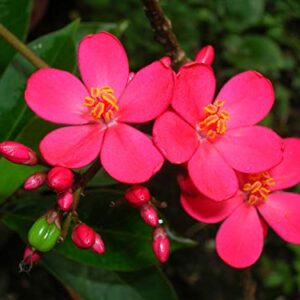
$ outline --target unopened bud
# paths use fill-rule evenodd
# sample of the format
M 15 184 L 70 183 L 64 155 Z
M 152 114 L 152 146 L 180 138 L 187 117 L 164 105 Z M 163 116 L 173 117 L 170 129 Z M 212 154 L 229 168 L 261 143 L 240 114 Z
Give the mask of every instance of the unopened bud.
M 26 246 L 25 250 L 24 251 L 23 258 L 23 262 L 28 265 L 30 265 L 40 260 L 42 255 L 40 252 L 33 250 L 30 246 Z
M 158 215 L 154 207 L 150 204 L 146 204 L 140 208 L 140 213 L 143 220 L 149 225 L 153 227 L 156 227 L 158 224 Z
M 96 253 L 101 255 L 102 254 L 105 252 L 105 246 L 103 241 L 101 237 L 97 232 L 95 235 L 95 242 L 93 246 L 92 245 L 92 250 Z
M 170 253 L 170 241 L 168 237 L 164 228 L 162 227 L 158 227 L 154 230 L 153 235 L 152 248 L 155 255 L 159 262 L 163 263 L 167 261 Z
M 0 153 L 3 157 L 11 162 L 18 164 L 29 165 L 36 165 L 38 162 L 38 158 L 36 153 L 31 149 L 23 144 L 12 141 L 5 141 L 1 143 L 0 144 Z
M 45 182 L 47 178 L 47 174 L 42 172 L 38 172 L 31 175 L 31 176 L 26 179 L 23 186 L 25 190 L 33 190 L 39 188 Z
M 190 196 L 196 196 L 200 193 L 199 192 L 192 181 L 189 176 L 181 174 L 180 173 L 177 177 L 177 181 L 179 185 L 181 192 Z
M 62 192 L 68 190 L 72 186 L 74 178 L 73 172 L 70 169 L 58 166 L 53 168 L 49 171 L 47 179 L 48 185 L 49 187 L 58 192 Z
M 63 192 L 58 194 L 57 200 L 57 204 L 60 210 L 64 211 L 69 211 L 71 209 L 74 199 L 73 193 L 69 191 L 65 192 Z
M 90 227 L 85 224 L 82 223 L 75 226 L 72 233 L 72 240 L 77 247 L 80 248 L 85 249 L 90 248 L 94 245 L 96 238 L 96 234 L 94 230 Z
M 198 62 L 208 65 L 210 65 L 213 63 L 214 57 L 214 48 L 210 45 L 208 45 L 204 47 L 200 49 L 201 50 L 197 53 L 195 61 Z
M 151 198 L 150 192 L 149 192 L 148 188 L 145 187 L 140 185 L 134 185 L 126 191 L 124 196 L 127 201 L 133 206 L 138 208 L 146 204 L 148 204 Z

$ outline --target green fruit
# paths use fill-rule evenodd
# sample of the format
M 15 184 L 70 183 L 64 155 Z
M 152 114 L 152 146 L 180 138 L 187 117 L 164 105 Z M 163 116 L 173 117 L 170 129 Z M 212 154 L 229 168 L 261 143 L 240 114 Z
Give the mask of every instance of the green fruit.
M 28 235 L 28 240 L 30 245 L 37 250 L 41 252 L 46 252 L 52 249 L 55 245 L 57 240 L 61 233 L 61 230 L 57 227 L 55 223 L 49 224 L 45 218 L 44 216 L 36 220 L 35 222 L 30 229 Z

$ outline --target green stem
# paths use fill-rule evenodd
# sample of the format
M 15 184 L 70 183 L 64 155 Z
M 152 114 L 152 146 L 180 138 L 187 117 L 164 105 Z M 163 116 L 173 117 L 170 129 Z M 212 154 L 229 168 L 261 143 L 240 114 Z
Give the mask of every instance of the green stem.
M 0 22 L 0 36 L 1 36 L 14 48 L 35 66 L 39 69 L 49 67 L 47 63 L 45 62 L 39 57 L 30 49 L 20 40 L 2 24 Z

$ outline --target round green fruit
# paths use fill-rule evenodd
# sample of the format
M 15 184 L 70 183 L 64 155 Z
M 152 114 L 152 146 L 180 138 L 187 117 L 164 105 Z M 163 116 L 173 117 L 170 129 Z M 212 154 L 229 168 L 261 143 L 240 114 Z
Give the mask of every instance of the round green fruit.
M 46 252 L 52 249 L 55 245 L 57 240 L 61 233 L 61 230 L 57 227 L 55 223 L 49 224 L 45 218 L 44 216 L 36 220 L 35 222 L 30 229 L 28 235 L 28 240 L 30 245 L 37 250 L 41 252 Z

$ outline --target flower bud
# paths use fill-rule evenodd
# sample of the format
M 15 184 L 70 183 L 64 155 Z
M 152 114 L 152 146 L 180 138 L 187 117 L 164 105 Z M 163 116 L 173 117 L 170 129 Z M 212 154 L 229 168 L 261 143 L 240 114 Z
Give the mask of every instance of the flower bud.
M 69 191 L 65 192 L 63 192 L 58 194 L 57 200 L 57 204 L 60 210 L 65 211 L 63 212 L 69 211 L 72 206 L 74 199 L 73 193 Z
M 146 204 L 148 204 L 151 198 L 150 192 L 149 192 L 148 188 L 145 187 L 140 185 L 134 185 L 126 191 L 124 196 L 127 201 L 133 206 L 138 208 Z
M 200 49 L 201 50 L 197 53 L 195 61 L 198 62 L 208 65 L 210 65 L 213 63 L 214 57 L 214 48 L 210 45 L 208 45 L 204 47 Z
M 58 192 L 62 192 L 67 190 L 72 187 L 74 177 L 73 173 L 70 169 L 58 166 L 51 169 L 48 174 L 47 181 L 49 187 L 54 190 Z
M 30 265 L 40 260 L 42 255 L 40 252 L 33 250 L 30 246 L 26 246 L 25 250 L 24 251 L 23 258 L 23 262 L 28 265 Z
M 36 165 L 38 162 L 38 158 L 36 153 L 31 149 L 23 144 L 12 141 L 5 141 L 1 143 L 0 144 L 0 153 L 3 157 L 11 162 L 18 164 L 29 165 Z
M 97 232 L 95 235 L 95 242 L 93 246 L 92 245 L 92 250 L 96 253 L 101 255 L 102 254 L 105 252 L 105 246 L 103 241 L 101 237 Z
M 42 172 L 38 172 L 33 174 L 29 177 L 28 177 L 24 183 L 23 188 L 26 190 L 33 190 L 39 188 L 45 182 L 47 178 L 47 174 Z
M 91 248 L 94 244 L 96 239 L 96 234 L 94 230 L 90 227 L 85 224 L 82 223 L 75 226 L 72 233 L 72 240 L 77 247 L 83 249 Z
M 143 220 L 149 225 L 153 227 L 156 227 L 158 224 L 158 216 L 156 211 L 154 207 L 150 204 L 146 204 L 140 208 L 140 213 Z
M 165 230 L 163 227 L 158 227 L 154 230 L 153 235 L 152 248 L 155 255 L 159 262 L 163 263 L 167 261 L 170 253 L 170 242 Z

